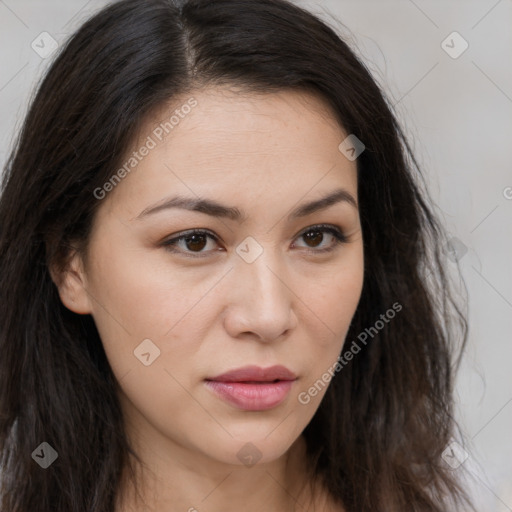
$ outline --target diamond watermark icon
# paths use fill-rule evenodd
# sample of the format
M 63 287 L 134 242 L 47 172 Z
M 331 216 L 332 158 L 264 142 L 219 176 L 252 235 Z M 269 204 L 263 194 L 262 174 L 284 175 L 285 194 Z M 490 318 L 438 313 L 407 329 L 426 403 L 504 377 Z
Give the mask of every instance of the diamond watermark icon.
M 445 248 L 445 252 L 451 261 L 456 262 L 462 258 L 468 251 L 468 249 L 466 245 L 456 237 L 453 237 L 447 241 Z
M 33 460 L 39 464 L 41 468 L 46 469 L 58 458 L 58 453 L 50 444 L 46 442 L 42 442 L 31 454 Z
M 447 36 L 441 43 L 441 48 L 453 59 L 457 59 L 466 51 L 469 46 L 468 42 L 464 39 L 460 33 L 454 31 Z
M 242 463 L 248 467 L 251 467 L 257 463 L 261 459 L 262 455 L 261 451 L 252 443 L 248 442 L 237 452 L 237 457 Z
M 453 469 L 457 469 L 469 456 L 469 455 L 460 444 L 453 440 L 443 452 L 442 455 L 443 460 Z
M 134 349 L 134 355 L 146 366 L 151 365 L 160 355 L 160 349 L 149 339 L 145 339 Z
M 50 57 L 57 49 L 58 45 L 57 41 L 47 32 L 42 32 L 33 40 L 31 44 L 31 48 L 43 59 Z
M 252 236 L 248 236 L 237 246 L 236 251 L 238 255 L 248 263 L 254 262 L 263 252 L 263 248 Z
M 365 146 L 361 140 L 354 134 L 351 134 L 341 142 L 338 147 L 339 151 L 349 160 L 352 161 L 356 160 L 359 155 L 365 150 Z

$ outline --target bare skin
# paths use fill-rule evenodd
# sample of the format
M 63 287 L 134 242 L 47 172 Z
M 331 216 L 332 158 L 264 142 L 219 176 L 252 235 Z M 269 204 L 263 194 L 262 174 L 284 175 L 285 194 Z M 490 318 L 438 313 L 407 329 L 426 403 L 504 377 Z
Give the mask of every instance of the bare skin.
M 142 126 L 133 150 L 141 147 L 162 119 L 192 96 L 198 103 L 100 202 L 85 260 L 75 253 L 62 280 L 57 280 L 62 303 L 76 314 L 92 314 L 119 386 L 119 396 L 129 440 L 146 467 L 138 473 L 142 495 L 137 498 L 127 478 L 120 489 L 117 512 L 194 512 L 341 510 L 320 486 L 316 497 L 310 496 L 302 433 L 315 413 L 329 384 L 314 392 L 307 403 L 298 399 L 332 367 L 341 351 L 362 291 L 364 265 L 362 236 L 357 201 L 357 167 L 337 149 L 347 135 L 335 121 L 327 106 L 315 96 L 290 91 L 261 95 L 208 87 L 163 107 Z M 207 386 L 205 380 L 248 364 L 264 367 L 283 364 L 296 375 L 288 395 L 278 405 L 264 410 L 247 410 L 225 400 Z M 246 217 L 244 222 L 176 208 L 164 208 L 144 216 L 143 212 L 177 194 L 193 198 L 208 198 L 241 211 Z M 341 199 L 322 209 L 293 219 L 287 216 L 298 207 L 323 197 L 342 188 L 357 204 Z M 213 235 L 178 241 L 171 246 L 163 243 L 197 228 Z M 312 228 L 320 223 L 339 229 L 347 238 L 339 244 L 331 232 Z M 135 353 L 143 340 L 152 340 L 145 350 L 147 366 Z M 242 455 L 248 452 L 257 462 L 249 467 Z M 257 251 L 260 255 L 250 263 L 242 256 Z

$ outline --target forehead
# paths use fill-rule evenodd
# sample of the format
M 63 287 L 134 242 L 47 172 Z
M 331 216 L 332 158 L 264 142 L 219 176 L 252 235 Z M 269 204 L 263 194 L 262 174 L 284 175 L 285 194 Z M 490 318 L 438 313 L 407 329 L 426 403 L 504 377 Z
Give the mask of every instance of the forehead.
M 124 163 L 134 159 L 133 153 L 147 147 L 151 147 L 108 197 L 108 202 L 128 209 L 130 214 L 134 214 L 156 200 L 172 193 L 187 193 L 187 195 L 224 197 L 232 204 L 237 195 L 242 201 L 268 194 L 285 194 L 298 199 L 318 185 L 324 190 L 342 184 L 355 194 L 357 189 L 356 163 L 348 160 L 339 152 L 338 145 L 347 136 L 323 99 L 311 94 L 297 91 L 283 91 L 267 94 L 242 92 L 224 88 L 210 88 L 184 95 L 153 111 L 141 126 L 136 140 L 125 156 Z

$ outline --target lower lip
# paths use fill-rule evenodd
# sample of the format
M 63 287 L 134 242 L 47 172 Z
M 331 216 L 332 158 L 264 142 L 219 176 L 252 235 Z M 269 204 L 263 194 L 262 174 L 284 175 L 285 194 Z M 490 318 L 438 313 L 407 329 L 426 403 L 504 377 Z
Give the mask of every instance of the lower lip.
M 244 410 L 261 411 L 273 408 L 280 404 L 287 396 L 293 384 L 293 380 L 270 382 L 258 384 L 257 383 L 237 382 L 206 381 L 206 385 L 219 396 L 228 402 Z

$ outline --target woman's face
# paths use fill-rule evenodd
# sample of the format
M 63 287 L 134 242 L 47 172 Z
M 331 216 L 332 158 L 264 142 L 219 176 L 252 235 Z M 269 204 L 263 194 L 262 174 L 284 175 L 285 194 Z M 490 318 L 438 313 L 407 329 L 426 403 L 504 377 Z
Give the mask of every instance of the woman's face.
M 357 163 L 346 158 L 337 147 L 347 136 L 335 122 L 324 103 L 312 96 L 289 91 L 265 95 L 244 94 L 212 87 L 184 97 L 171 107 L 165 107 L 141 129 L 140 137 L 126 157 L 128 173 L 119 172 L 116 179 L 92 200 L 101 201 L 92 232 L 84 274 L 77 265 L 79 279 L 60 289 L 62 301 L 75 312 L 92 314 L 120 389 L 121 403 L 131 435 L 164 459 L 167 453 L 205 456 L 216 461 L 240 465 L 274 460 L 287 451 L 313 417 L 329 384 L 321 378 L 335 364 L 360 297 L 363 280 L 363 242 L 357 203 Z M 338 192 L 335 198 L 316 208 L 306 206 Z M 218 376 L 247 366 L 256 367 L 224 378 Z M 264 372 L 277 364 L 289 372 Z M 176 239 L 192 230 L 207 231 L 192 236 Z M 337 242 L 336 230 L 344 234 L 346 242 Z M 334 232 L 312 227 L 324 223 Z

